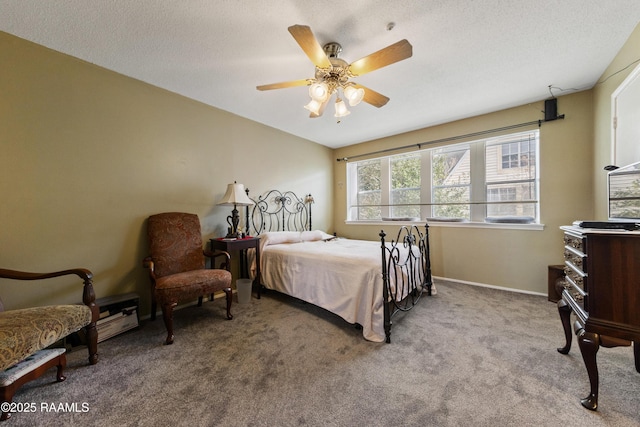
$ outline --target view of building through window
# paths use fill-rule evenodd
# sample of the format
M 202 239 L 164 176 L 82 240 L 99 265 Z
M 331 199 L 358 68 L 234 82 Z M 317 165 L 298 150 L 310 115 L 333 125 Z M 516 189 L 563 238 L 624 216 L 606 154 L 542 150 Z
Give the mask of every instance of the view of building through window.
M 523 134 L 515 137 L 502 138 L 494 142 L 487 142 L 485 155 L 486 173 L 487 211 L 487 217 L 514 216 L 521 217 L 526 216 L 535 218 L 537 208 L 534 203 L 521 203 L 525 201 L 537 200 L 537 139 L 530 134 Z

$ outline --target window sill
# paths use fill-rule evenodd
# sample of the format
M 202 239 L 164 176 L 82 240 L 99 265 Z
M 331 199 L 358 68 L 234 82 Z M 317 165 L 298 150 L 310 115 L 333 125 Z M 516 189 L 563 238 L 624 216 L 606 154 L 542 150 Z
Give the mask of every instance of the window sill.
M 524 230 L 531 231 L 539 231 L 544 230 L 544 224 L 534 223 L 525 224 L 511 223 L 497 223 L 475 222 L 470 221 L 466 222 L 452 222 L 434 221 L 430 222 L 424 221 L 383 221 L 379 220 L 365 221 L 354 221 L 346 220 L 345 225 L 364 225 L 368 226 L 375 225 L 379 226 L 398 225 L 409 225 L 424 226 L 425 223 L 428 223 L 430 228 L 432 227 L 455 228 L 475 228 L 498 229 Z

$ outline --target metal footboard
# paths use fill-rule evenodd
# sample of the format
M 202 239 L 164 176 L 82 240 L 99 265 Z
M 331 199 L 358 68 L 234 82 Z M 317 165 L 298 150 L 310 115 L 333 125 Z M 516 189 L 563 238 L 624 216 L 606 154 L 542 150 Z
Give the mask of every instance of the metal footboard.
M 403 226 L 399 229 L 396 239 L 389 242 L 384 241 L 386 236 L 383 230 L 379 233 L 381 241 L 382 262 L 384 310 L 384 326 L 387 343 L 390 343 L 391 320 L 394 315 L 401 311 L 405 312 L 411 310 L 417 303 L 425 290 L 429 296 L 432 292 L 432 281 L 430 259 L 429 236 L 429 226 L 425 223 L 425 230 L 423 234 L 417 226 Z

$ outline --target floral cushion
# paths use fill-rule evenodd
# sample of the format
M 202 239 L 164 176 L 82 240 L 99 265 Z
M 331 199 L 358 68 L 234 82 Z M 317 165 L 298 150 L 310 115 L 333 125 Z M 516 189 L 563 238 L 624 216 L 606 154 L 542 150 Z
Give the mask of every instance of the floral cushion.
M 48 306 L 0 312 L 0 370 L 4 370 L 21 361 L 37 351 L 53 344 L 59 340 L 89 324 L 92 316 L 90 309 L 84 305 L 59 305 L 57 306 Z

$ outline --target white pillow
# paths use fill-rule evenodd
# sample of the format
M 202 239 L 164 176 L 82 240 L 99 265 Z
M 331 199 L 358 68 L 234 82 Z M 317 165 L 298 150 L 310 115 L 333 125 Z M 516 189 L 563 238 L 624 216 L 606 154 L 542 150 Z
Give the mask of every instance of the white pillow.
M 301 241 L 311 241 L 326 240 L 335 237 L 331 235 L 324 232 L 320 230 L 316 230 L 314 231 L 305 231 L 301 232 L 300 237 Z
M 301 242 L 300 232 L 294 231 L 278 231 L 274 232 L 268 232 L 260 235 L 261 241 L 261 245 L 264 246 L 279 244 L 288 243 L 297 243 Z
M 261 240 L 260 244 L 261 248 L 270 245 L 293 243 L 307 242 L 331 239 L 335 237 L 331 235 L 319 230 L 313 231 L 304 231 L 300 232 L 296 231 L 285 231 L 267 232 L 260 235 Z

